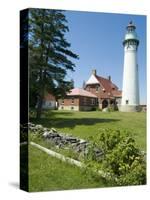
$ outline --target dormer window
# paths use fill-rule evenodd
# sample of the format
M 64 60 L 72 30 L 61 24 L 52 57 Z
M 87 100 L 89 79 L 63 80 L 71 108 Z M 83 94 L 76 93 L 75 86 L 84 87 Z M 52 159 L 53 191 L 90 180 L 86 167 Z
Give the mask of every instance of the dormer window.
M 96 86 L 96 94 L 99 90 L 99 86 Z

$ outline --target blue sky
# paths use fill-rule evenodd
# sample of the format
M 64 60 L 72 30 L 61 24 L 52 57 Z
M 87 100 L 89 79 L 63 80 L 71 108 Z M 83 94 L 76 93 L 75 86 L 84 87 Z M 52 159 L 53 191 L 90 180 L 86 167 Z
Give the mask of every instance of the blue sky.
M 70 11 L 66 11 L 65 14 L 68 21 L 69 31 L 66 36 L 67 40 L 71 43 L 71 50 L 75 53 L 79 55 L 80 59 L 72 61 L 76 64 L 75 72 L 68 73 L 68 78 L 73 78 L 75 82 L 75 87 L 82 87 L 83 80 L 87 81 L 91 74 L 92 69 L 96 69 L 98 75 L 105 77 L 111 75 L 113 82 L 122 90 L 123 67 L 124 53 L 122 42 L 124 38 L 125 32 L 125 28 L 131 19 L 136 26 L 138 28 L 136 29 L 140 42 L 138 50 L 139 77 L 140 93 L 140 102 L 145 105 L 146 101 L 146 16 L 140 15 L 116 14 L 102 13 L 90 12 Z

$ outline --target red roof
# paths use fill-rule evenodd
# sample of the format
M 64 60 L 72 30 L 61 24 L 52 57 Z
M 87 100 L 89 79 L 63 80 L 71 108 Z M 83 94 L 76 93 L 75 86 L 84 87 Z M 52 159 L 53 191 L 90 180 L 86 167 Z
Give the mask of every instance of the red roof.
M 68 94 L 67 92 L 67 96 L 81 96 L 92 97 L 97 98 L 97 96 L 93 94 L 92 93 L 80 88 L 76 88 L 72 89 Z
M 122 97 L 122 91 L 118 90 L 113 90 L 115 91 L 112 91 L 113 96 L 118 97 Z
M 98 82 L 99 82 L 100 86 L 104 92 L 105 93 L 101 93 L 100 96 L 102 98 L 107 98 L 120 97 L 122 96 L 122 92 L 119 90 L 118 89 L 118 88 L 110 79 L 104 78 L 100 76 L 94 75 Z M 92 84 L 91 82 L 90 84 Z M 95 84 L 94 82 L 93 84 Z
M 106 91 L 107 92 L 111 92 L 113 90 L 118 90 L 118 87 L 114 84 L 111 82 L 111 80 L 101 77 L 96 75 L 95 77 L 96 77 L 100 84 Z

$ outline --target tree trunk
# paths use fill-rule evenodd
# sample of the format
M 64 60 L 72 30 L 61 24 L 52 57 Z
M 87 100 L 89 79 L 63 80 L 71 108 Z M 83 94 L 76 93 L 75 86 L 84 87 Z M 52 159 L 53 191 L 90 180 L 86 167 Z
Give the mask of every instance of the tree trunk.
M 36 118 L 39 119 L 41 118 L 42 110 L 43 98 L 44 97 L 40 96 L 38 101 L 37 110 Z
M 46 74 L 46 70 L 44 70 L 44 73 L 41 69 L 40 72 L 40 78 L 41 82 L 40 95 L 38 101 L 37 109 L 37 113 L 36 118 L 39 119 L 41 118 L 42 111 L 42 107 L 45 94 L 45 84 Z
M 40 81 L 41 85 L 40 89 L 38 102 L 37 107 L 37 113 L 36 118 L 39 119 L 41 118 L 42 111 L 42 107 L 44 96 L 45 86 L 44 82 L 44 78 L 42 69 L 40 69 Z
M 45 87 L 44 82 L 43 71 L 41 66 L 40 71 L 40 75 L 39 73 L 40 77 L 40 81 L 39 81 L 41 86 L 40 89 L 40 93 L 38 101 L 37 109 L 37 113 L 36 118 L 39 119 L 41 118 L 42 111 L 42 107 L 44 96 L 44 89 Z M 41 35 L 41 45 L 42 49 L 44 49 L 43 44 L 43 35 Z M 42 22 L 41 26 L 41 30 L 42 34 L 44 31 L 44 27 Z M 43 60 L 43 52 L 42 50 L 41 56 L 41 60 Z M 44 17 L 44 12 L 43 15 Z

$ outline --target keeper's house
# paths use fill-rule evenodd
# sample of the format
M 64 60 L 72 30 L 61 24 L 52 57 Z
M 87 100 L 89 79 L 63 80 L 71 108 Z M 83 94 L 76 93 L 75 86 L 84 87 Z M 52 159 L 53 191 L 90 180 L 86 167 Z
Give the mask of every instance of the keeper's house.
M 64 99 L 59 99 L 58 102 L 58 109 L 61 110 L 70 110 L 81 111 L 85 111 L 96 110 L 97 107 L 98 109 L 98 100 L 97 96 L 83 89 L 78 88 L 74 88 L 68 93 L 67 94 Z
M 84 88 L 86 90 L 97 96 L 98 100 L 98 105 L 100 109 L 104 109 L 105 108 L 110 107 L 118 109 L 121 103 L 122 93 L 116 85 L 111 81 L 111 77 L 109 76 L 107 79 L 103 77 L 99 76 L 96 74 L 96 70 L 93 70 L 91 75 Z

